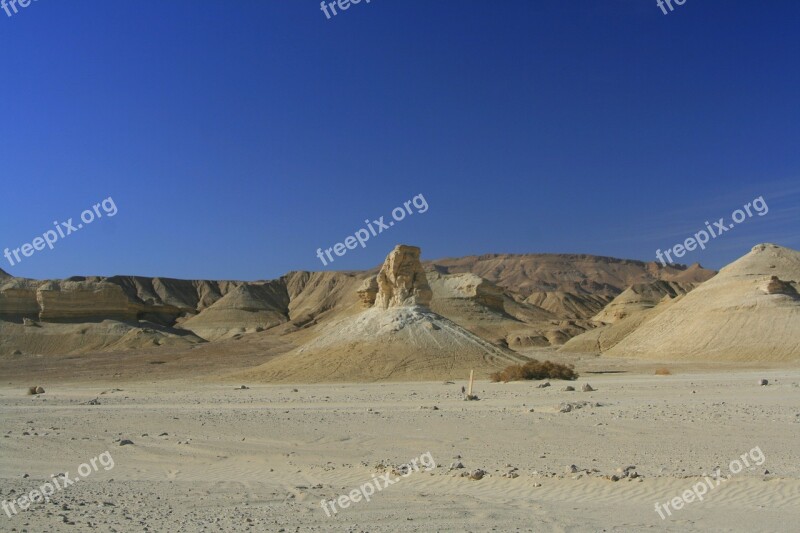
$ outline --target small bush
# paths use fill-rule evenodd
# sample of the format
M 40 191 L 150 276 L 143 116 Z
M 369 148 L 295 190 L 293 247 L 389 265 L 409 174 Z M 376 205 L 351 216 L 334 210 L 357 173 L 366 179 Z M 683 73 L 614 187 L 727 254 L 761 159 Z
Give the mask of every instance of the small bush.
M 655 370 L 655 375 L 671 375 L 671 371 L 667 368 L 666 367 L 662 367 Z
M 536 360 L 532 360 L 522 365 L 512 365 L 501 371 L 490 374 L 490 380 L 494 382 L 504 382 L 524 380 L 534 380 L 551 379 L 574 380 L 578 378 L 578 374 L 574 370 L 573 366 L 548 361 L 540 362 Z

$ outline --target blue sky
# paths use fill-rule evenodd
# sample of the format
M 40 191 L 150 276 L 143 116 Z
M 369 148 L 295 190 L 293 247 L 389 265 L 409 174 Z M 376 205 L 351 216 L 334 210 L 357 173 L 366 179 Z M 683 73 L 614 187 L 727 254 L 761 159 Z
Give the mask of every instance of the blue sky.
M 800 249 L 800 1 L 688 0 L 665 17 L 654 0 L 488 1 L 373 0 L 355 5 L 328 20 L 314 0 L 164 1 L 39 0 L 10 17 L 0 10 L 0 74 L 3 84 L 0 125 L 0 250 L 18 247 L 110 196 L 119 209 L 14 265 L 0 257 L 0 268 L 14 275 L 38 278 L 120 274 L 209 279 L 270 279 L 292 270 L 359 269 L 375 266 L 397 242 L 419 245 L 427 259 L 486 253 L 586 253 L 655 261 L 655 250 L 669 248 L 761 195 L 770 213 L 754 217 L 681 259 L 717 269 L 764 241 Z M 346 238 L 417 194 L 424 194 L 429 211 L 412 215 L 325 267 L 314 254 Z

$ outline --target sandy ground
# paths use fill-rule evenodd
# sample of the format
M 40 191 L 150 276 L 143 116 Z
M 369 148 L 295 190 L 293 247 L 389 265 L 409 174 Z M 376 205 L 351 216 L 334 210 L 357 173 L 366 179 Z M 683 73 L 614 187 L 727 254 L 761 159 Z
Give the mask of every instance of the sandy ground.
M 102 465 L 71 486 L 13 516 L 0 515 L 1 531 L 655 531 L 789 531 L 800 519 L 800 370 L 713 372 L 659 376 L 630 373 L 582 375 L 573 393 L 561 390 L 568 383 L 553 381 L 550 388 L 537 388 L 538 382 L 500 384 L 477 382 L 479 401 L 464 402 L 460 392 L 463 382 L 311 385 L 248 385 L 250 389 L 236 390 L 233 384 L 175 381 L 50 385 L 42 396 L 29 396 L 18 384 L 1 386 L 0 499 L 10 500 L 41 486 L 52 474 L 66 473 L 74 480 L 79 465 L 108 451 L 115 465 L 107 471 Z M 430 452 L 438 466 L 427 473 L 424 468 L 328 518 L 319 500 L 336 498 L 388 471 L 379 465 L 397 465 Z M 718 468 L 731 478 L 710 489 L 702 501 L 695 500 L 662 521 L 653 504 L 668 502 Z M 728 463 L 758 446 L 763 453 L 764 463 L 731 475 Z M 470 480 L 460 474 L 480 468 L 488 473 L 482 480 Z M 632 465 L 638 478 L 607 479 Z M 566 413 L 558 408 L 565 402 L 589 403 Z M 590 382 L 596 392 L 580 392 L 584 382 Z M 766 388 L 757 385 L 762 376 L 771 382 Z M 458 461 L 466 468 L 450 469 Z

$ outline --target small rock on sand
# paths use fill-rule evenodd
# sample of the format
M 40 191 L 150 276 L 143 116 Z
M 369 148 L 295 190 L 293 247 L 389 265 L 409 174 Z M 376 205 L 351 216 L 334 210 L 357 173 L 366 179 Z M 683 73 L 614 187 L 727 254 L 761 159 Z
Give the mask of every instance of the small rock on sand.
M 471 472 L 469 476 L 470 480 L 479 480 L 483 478 L 486 473 L 486 472 L 481 469 L 476 469 Z

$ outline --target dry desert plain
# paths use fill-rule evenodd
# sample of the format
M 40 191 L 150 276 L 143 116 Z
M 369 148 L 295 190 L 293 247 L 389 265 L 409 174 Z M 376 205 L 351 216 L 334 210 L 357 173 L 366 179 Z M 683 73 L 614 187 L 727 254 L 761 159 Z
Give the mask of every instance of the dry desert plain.
M 800 369 L 762 367 L 757 370 L 675 364 L 673 376 L 654 376 L 653 365 L 634 361 L 545 354 L 574 363 L 583 375 L 575 382 L 550 381 L 551 387 L 538 388 L 540 382 L 476 383 L 478 401 L 464 402 L 460 388 L 466 381 L 248 386 L 181 379 L 80 381 L 49 386 L 42 396 L 27 396 L 20 384 L 0 387 L 0 411 L 3 421 L 0 466 L 4 500 L 37 488 L 53 474 L 67 472 L 75 478 L 77 466 L 107 451 L 113 458 L 114 468 L 99 471 L 13 517 L 0 516 L 2 531 L 736 531 L 792 531 L 800 517 Z M 328 517 L 319 502 L 344 495 L 381 474 L 429 451 L 438 467 L 416 472 Z M 662 521 L 653 504 L 668 502 L 715 472 L 731 477 Z M 729 463 L 758 446 L 764 463 L 731 475 Z M 480 481 L 461 476 L 476 469 L 487 472 Z M 635 468 L 617 482 L 609 479 L 631 465 Z M 561 413 L 564 403 L 580 404 L 584 407 Z M 582 383 L 590 383 L 595 392 L 581 392 Z M 571 392 L 561 390 L 569 383 L 578 390 Z

